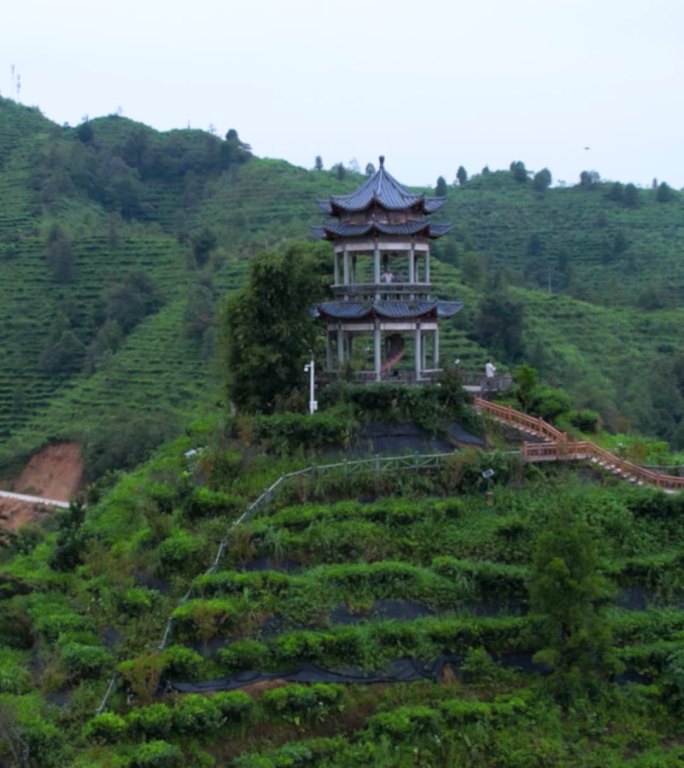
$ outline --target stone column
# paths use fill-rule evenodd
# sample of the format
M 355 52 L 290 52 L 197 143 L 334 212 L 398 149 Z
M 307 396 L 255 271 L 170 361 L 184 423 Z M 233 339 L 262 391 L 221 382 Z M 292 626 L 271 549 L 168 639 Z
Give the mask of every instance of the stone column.
M 331 372 L 334 370 L 332 342 L 332 333 L 328 330 L 326 333 L 326 368 L 327 372 Z
M 381 380 L 382 355 L 381 352 L 381 339 L 380 322 L 376 318 L 375 322 L 374 333 L 374 369 L 376 382 Z
M 422 349 L 422 344 L 420 323 L 417 323 L 415 331 L 415 370 L 416 380 L 418 381 L 421 377 Z

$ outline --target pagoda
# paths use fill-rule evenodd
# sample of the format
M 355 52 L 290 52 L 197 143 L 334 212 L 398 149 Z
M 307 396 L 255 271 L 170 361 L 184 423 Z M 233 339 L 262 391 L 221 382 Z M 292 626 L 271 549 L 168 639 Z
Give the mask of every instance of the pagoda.
M 352 375 L 362 379 L 379 381 L 388 379 L 428 383 L 439 371 L 439 335 L 440 321 L 457 313 L 462 307 L 462 302 L 433 299 L 430 272 L 430 242 L 446 234 L 452 225 L 434 223 L 427 217 L 444 206 L 445 198 L 411 193 L 385 170 L 384 157 L 380 157 L 379 170 L 351 194 L 331 196 L 318 204 L 329 219 L 321 226 L 312 228 L 313 234 L 333 244 L 334 260 L 333 300 L 320 303 L 313 308 L 314 315 L 326 324 L 326 371 L 330 376 Z

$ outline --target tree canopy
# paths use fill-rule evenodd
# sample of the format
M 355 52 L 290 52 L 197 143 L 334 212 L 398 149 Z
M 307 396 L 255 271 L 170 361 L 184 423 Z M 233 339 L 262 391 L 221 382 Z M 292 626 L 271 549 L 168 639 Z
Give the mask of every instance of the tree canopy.
M 605 616 L 605 607 L 613 592 L 612 585 L 600 571 L 597 544 L 590 526 L 568 507 L 555 510 L 547 528 L 538 536 L 529 583 L 530 610 L 535 619 L 535 639 L 541 647 L 534 658 L 549 666 L 562 676 L 586 675 L 600 668 L 603 659 L 611 647 L 611 630 Z
M 294 244 L 285 248 L 258 254 L 251 265 L 248 283 L 230 298 L 224 311 L 221 323 L 224 340 L 227 384 L 229 397 L 238 408 L 248 411 L 270 412 L 297 387 L 302 377 L 302 366 L 314 348 L 318 327 L 309 313 L 312 303 L 323 296 L 329 275 L 328 251 L 321 245 Z

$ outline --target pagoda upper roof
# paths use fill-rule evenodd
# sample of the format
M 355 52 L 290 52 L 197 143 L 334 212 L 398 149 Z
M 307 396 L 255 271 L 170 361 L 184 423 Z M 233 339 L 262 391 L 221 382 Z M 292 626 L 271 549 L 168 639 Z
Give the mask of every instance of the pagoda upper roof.
M 436 224 L 425 219 L 398 224 L 393 224 L 371 221 L 361 224 L 349 224 L 332 220 L 321 226 L 311 227 L 311 233 L 322 239 L 335 240 L 350 237 L 374 236 L 380 234 L 384 235 L 407 236 L 423 235 L 432 239 L 436 239 L 447 233 L 451 228 L 452 224 Z
M 327 201 L 318 201 L 321 208 L 327 215 L 338 216 L 344 213 L 352 213 L 366 210 L 375 205 L 390 211 L 416 209 L 425 214 L 430 214 L 440 209 L 445 203 L 445 197 L 430 197 L 423 194 L 411 193 L 384 169 L 384 157 L 380 156 L 380 169 L 355 191 L 347 195 L 332 195 Z

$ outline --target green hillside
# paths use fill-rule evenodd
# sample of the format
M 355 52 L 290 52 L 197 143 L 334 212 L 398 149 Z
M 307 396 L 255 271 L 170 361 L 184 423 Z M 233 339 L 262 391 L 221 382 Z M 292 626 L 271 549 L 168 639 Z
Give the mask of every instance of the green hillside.
M 52 125 L 36 111 L 0 99 L 0 354 L 0 465 L 4 470 L 50 440 L 76 439 L 84 450 L 91 483 L 82 500 L 0 537 L 0 763 L 15 766 L 305 768 L 468 766 L 475 768 L 648 768 L 684 766 L 682 644 L 684 636 L 682 498 L 618 480 L 591 463 L 526 465 L 507 432 L 473 411 L 455 373 L 432 387 L 332 387 L 321 393 L 319 413 L 228 414 L 217 357 L 219 310 L 228 294 L 245 283 L 255 254 L 303 238 L 319 217 L 315 199 L 357 187 L 359 175 L 302 169 L 255 157 L 233 130 L 223 138 L 195 130 L 161 133 L 113 115 L 72 128 Z M 575 188 L 548 189 L 501 170 L 449 189 L 445 215 L 456 227 L 436 248 L 433 276 L 442 296 L 464 301 L 466 309 L 444 328 L 443 359 L 460 358 L 463 371 L 479 371 L 490 354 L 501 370 L 525 363 L 538 369 L 547 404 L 560 401 L 566 419 L 580 407 L 597 408 L 611 430 L 641 430 L 683 445 L 684 385 L 680 291 L 681 193 L 604 185 L 591 176 Z M 449 448 L 456 422 L 499 449 L 368 456 L 368 429 L 409 427 Z
M 314 416 L 237 417 L 172 443 L 104 494 L 21 533 L 0 549 L 0 757 L 14 766 L 230 766 L 234 768 L 405 766 L 541 767 L 681 766 L 684 760 L 681 737 L 682 557 L 682 498 L 617 482 L 588 468 L 524 467 L 516 452 L 461 451 L 422 461 L 419 456 L 315 466 L 321 439 L 339 440 L 350 425 L 322 412 Z M 493 484 L 484 485 L 483 468 L 495 469 Z M 288 454 L 272 452 L 288 438 Z
M 224 138 L 195 130 L 157 131 L 116 115 L 95 119 L 74 128 L 56 126 L 35 110 L 0 99 L 0 353 L 0 462 L 6 463 L 36 450 L 47 441 L 68 438 L 85 444 L 103 425 L 129 419 L 145 433 L 147 417 L 167 426 L 171 435 L 189 412 L 198 413 L 223 399 L 214 363 L 215 315 L 228 293 L 243 282 L 251 257 L 261 249 L 308 237 L 308 227 L 321 219 L 315 200 L 353 189 L 362 180 L 358 174 L 304 170 L 280 161 L 255 158 L 233 130 Z M 684 366 L 678 330 L 682 287 L 682 194 L 672 190 L 637 190 L 596 182 L 564 188 L 536 189 L 533 181 L 516 181 L 508 170 L 475 176 L 462 185 L 449 188 L 442 218 L 454 222 L 454 231 L 436 246 L 435 278 L 442 296 L 465 300 L 466 310 L 444 329 L 443 360 L 459 357 L 466 369 L 477 371 L 492 353 L 502 369 L 527 360 L 548 380 L 568 389 L 580 404 L 599 409 L 608 424 L 621 431 L 633 428 L 683 444 L 680 428 Z M 522 317 L 519 340 L 502 341 L 501 303 L 480 307 L 492 295 L 513 302 Z

